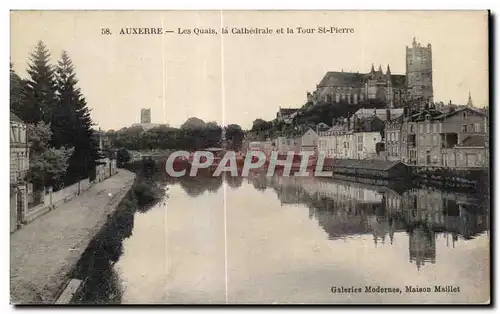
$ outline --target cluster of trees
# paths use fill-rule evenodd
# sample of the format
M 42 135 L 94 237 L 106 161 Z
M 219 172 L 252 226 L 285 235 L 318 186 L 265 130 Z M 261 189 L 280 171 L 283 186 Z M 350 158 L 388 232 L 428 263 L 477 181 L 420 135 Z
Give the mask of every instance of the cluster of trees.
M 309 127 L 314 128 L 317 123 L 313 122 L 303 124 L 299 124 L 297 120 L 294 120 L 291 124 L 287 124 L 276 119 L 270 121 L 266 121 L 259 118 L 254 121 L 249 136 L 250 139 L 253 140 L 263 141 L 270 138 L 275 138 L 279 136 L 291 137 L 300 136 Z
M 27 179 L 38 189 L 50 185 L 56 188 L 73 183 L 83 178 L 95 176 L 95 164 L 98 157 L 98 144 L 92 129 L 93 122 L 85 99 L 77 85 L 78 82 L 72 62 L 67 53 L 63 51 L 60 60 L 54 65 L 50 63 L 51 54 L 41 40 L 30 55 L 27 71 L 27 78 L 23 79 L 14 71 L 12 63 L 10 69 L 10 109 L 28 125 L 27 136 L 30 147 L 30 168 Z
M 135 126 L 118 130 L 119 131 L 110 130 L 106 132 L 106 137 L 109 141 L 109 145 L 116 148 L 123 148 L 129 150 L 173 149 L 193 150 L 211 147 L 219 147 L 222 143 L 222 137 L 224 132 L 228 148 L 236 150 L 240 148 L 245 134 L 239 125 L 233 124 L 223 127 L 214 122 L 205 122 L 199 118 L 191 117 L 179 128 L 174 128 L 163 125 L 145 131 L 142 126 Z

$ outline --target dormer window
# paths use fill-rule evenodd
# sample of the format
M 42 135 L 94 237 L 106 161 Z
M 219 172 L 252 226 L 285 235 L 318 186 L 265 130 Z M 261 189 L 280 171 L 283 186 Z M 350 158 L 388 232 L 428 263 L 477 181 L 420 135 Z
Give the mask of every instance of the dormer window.
M 464 111 L 463 114 L 463 119 L 467 119 L 467 111 Z

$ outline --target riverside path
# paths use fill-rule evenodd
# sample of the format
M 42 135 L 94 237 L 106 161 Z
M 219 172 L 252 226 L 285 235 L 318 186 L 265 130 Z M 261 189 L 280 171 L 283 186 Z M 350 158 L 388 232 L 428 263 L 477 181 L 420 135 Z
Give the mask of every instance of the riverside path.
M 118 204 L 133 184 L 135 174 L 119 168 L 118 173 L 102 182 L 95 184 L 87 191 L 33 221 L 10 235 L 10 284 L 11 304 L 54 303 L 56 295 L 67 280 L 66 276 L 77 262 L 91 240 L 106 221 L 109 214 L 113 212 Z

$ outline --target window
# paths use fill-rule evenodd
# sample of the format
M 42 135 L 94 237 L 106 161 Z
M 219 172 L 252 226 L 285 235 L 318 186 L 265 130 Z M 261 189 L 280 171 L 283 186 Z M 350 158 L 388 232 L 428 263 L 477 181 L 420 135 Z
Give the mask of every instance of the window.
M 14 142 L 18 142 L 17 134 L 18 136 L 17 126 L 13 125 L 12 124 L 11 129 L 13 136 L 12 141 Z
M 430 133 L 431 129 L 431 126 L 428 122 L 426 125 L 427 133 Z
M 433 125 L 433 133 L 438 133 L 438 125 L 439 124 L 435 123 Z
M 419 127 L 419 131 L 420 133 L 424 133 L 424 126 L 422 123 Z
M 414 133 L 414 129 L 413 125 L 410 125 L 410 133 Z
M 479 123 L 475 123 L 474 128 L 474 132 L 479 133 L 481 132 L 481 128 Z
M 467 132 L 467 125 L 465 124 L 464 123 L 461 127 L 461 132 Z
M 463 114 L 463 119 L 467 119 L 467 111 L 464 111 Z

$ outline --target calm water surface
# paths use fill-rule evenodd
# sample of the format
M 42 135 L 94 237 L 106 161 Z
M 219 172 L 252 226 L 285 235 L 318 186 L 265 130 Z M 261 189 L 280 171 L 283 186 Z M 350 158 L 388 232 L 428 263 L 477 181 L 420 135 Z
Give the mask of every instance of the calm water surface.
M 121 303 L 340 303 L 485 302 L 489 299 L 489 222 L 488 200 L 470 194 L 446 192 L 428 188 L 391 188 L 311 177 L 267 177 L 256 176 L 248 178 L 197 177 L 168 182 L 166 198 L 148 211 L 134 213 L 131 234 L 122 241 L 122 252 L 112 267 L 112 276 L 117 282 Z M 350 288 L 370 286 L 399 287 L 403 293 L 332 293 L 331 286 Z M 405 285 L 417 287 L 452 286 L 460 288 L 459 292 L 405 293 Z

